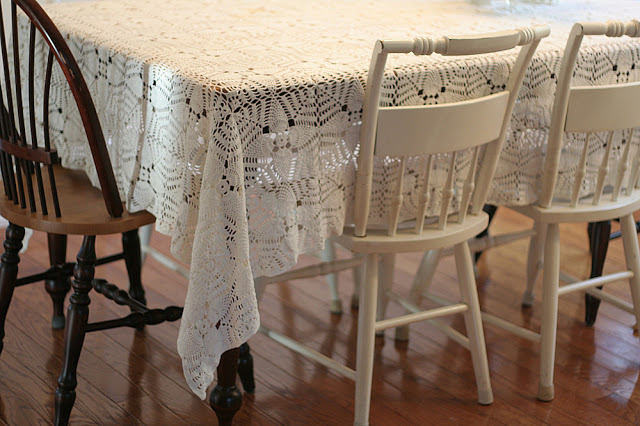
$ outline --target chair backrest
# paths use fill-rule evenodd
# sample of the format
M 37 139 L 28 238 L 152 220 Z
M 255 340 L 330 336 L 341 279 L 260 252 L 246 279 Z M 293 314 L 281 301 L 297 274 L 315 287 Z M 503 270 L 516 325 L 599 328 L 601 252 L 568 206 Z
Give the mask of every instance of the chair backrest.
M 0 0 L 3 4 L 10 1 L 10 17 L 4 17 L 0 7 L 0 50 L 2 58 L 2 87 L 0 91 L 0 166 L 6 196 L 16 204 L 33 212 L 39 211 L 44 215 L 54 214 L 61 218 L 62 213 L 57 192 L 53 165 L 59 162 L 55 147 L 51 146 L 49 130 L 49 98 L 54 58 L 64 75 L 78 108 L 97 172 L 107 210 L 112 217 L 122 216 L 123 209 L 102 131 L 95 108 L 85 81 L 77 64 L 66 42 L 52 21 L 35 0 Z M 47 61 L 43 85 L 43 93 L 36 94 L 35 52 L 36 37 L 43 37 Z M 38 142 L 39 125 L 36 119 L 36 99 L 42 99 L 42 110 L 43 140 Z M 50 181 L 50 193 L 46 193 L 42 175 L 46 167 Z M 28 52 L 20 52 L 20 37 L 29 37 Z M 28 35 L 20 32 L 22 18 L 27 18 Z M 20 53 L 27 55 L 27 64 L 21 62 Z M 20 75 L 26 64 L 27 75 Z M 22 10 L 25 16 L 19 16 L 18 9 Z M 35 185 L 31 177 L 35 173 Z M 11 46 L 7 43 L 10 34 Z
M 640 81 L 636 82 L 597 86 L 570 86 L 573 76 L 583 36 L 640 37 L 640 21 L 634 20 L 627 23 L 620 21 L 610 21 L 606 23 L 578 23 L 574 25 L 568 39 L 561 66 L 552 114 L 551 124 L 545 158 L 541 197 L 538 205 L 549 208 L 553 199 L 561 161 L 560 161 L 565 133 L 586 133 L 581 151 L 579 163 L 574 174 L 570 203 L 572 207 L 578 204 L 586 173 L 590 142 L 594 133 L 608 132 L 605 152 L 599 165 L 595 187 L 591 203 L 597 205 L 601 200 L 607 176 L 615 176 L 611 200 L 617 200 L 624 185 L 628 194 L 635 188 L 640 169 L 640 149 L 637 149 L 633 159 L 629 158 L 631 149 L 634 128 L 640 127 Z M 628 131 L 623 137 L 625 143 L 614 170 L 610 170 L 614 152 L 612 148 L 615 131 Z M 628 174 L 630 162 L 633 166 Z M 628 182 L 623 182 L 626 174 Z
M 354 217 L 356 235 L 365 237 L 371 197 L 374 156 L 396 156 L 400 158 L 400 170 L 391 190 L 393 197 L 387 224 L 388 235 L 393 235 L 397 232 L 402 195 L 406 156 L 427 155 L 426 168 L 416 212 L 415 233 L 422 233 L 429 196 L 433 189 L 432 168 L 438 154 L 450 153 L 448 172 L 443 188 L 438 227 L 443 230 L 447 223 L 456 177 L 456 159 L 461 151 L 472 150 L 471 164 L 464 179 L 458 217 L 459 223 L 464 221 L 471 201 L 471 214 L 478 214 L 486 199 L 502 145 L 505 139 L 507 126 L 527 68 L 541 39 L 549 34 L 548 25 L 480 35 L 445 37 L 437 39 L 422 38 L 406 41 L 376 41 L 368 76 L 360 138 Z M 417 55 L 429 55 L 433 53 L 450 56 L 477 55 L 513 49 L 518 46 L 522 47 L 504 90 L 481 98 L 444 104 L 397 107 L 380 107 L 380 95 L 388 53 L 413 53 Z M 484 145 L 481 173 L 477 173 L 481 149 Z

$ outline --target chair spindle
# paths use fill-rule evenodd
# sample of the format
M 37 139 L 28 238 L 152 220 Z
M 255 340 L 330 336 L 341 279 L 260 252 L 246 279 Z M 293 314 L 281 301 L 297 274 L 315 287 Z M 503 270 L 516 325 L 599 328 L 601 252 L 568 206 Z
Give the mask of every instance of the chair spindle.
M 17 185 L 16 187 L 15 177 L 12 172 L 13 168 L 13 162 L 11 156 L 8 154 L 4 153 L 4 157 L 6 172 L 8 174 L 10 186 L 11 191 L 10 200 L 14 202 L 14 204 L 18 204 Z
M 35 83 L 34 72 L 35 66 L 34 62 L 35 52 L 35 43 L 36 29 L 33 23 L 30 24 L 29 47 L 29 73 L 28 77 L 30 125 L 31 131 L 31 145 L 33 149 L 38 149 L 35 109 Z M 41 168 L 39 164 L 35 163 L 33 166 L 35 170 L 36 177 L 36 181 L 38 188 L 38 192 L 42 214 L 47 216 L 48 212 L 42 177 Z M 34 207 L 31 211 L 35 211 Z
M 53 54 L 50 50 L 47 58 L 47 62 L 45 74 L 45 82 L 43 94 L 43 126 L 45 131 L 43 135 L 44 139 L 44 144 L 45 150 L 50 151 L 50 137 L 48 129 L 49 129 L 49 104 L 50 88 L 52 72 L 53 62 Z
M 45 150 L 50 151 L 51 147 L 49 131 L 49 100 L 53 63 L 54 56 L 51 49 L 48 54 L 45 76 L 45 82 L 43 98 L 43 115 L 44 137 L 44 144 Z M 53 165 L 49 164 L 47 165 L 52 197 L 56 217 L 61 217 L 61 212 L 53 168 Z
M 427 207 L 430 200 L 430 193 L 429 189 L 431 172 L 433 160 L 433 155 L 429 155 L 427 159 L 427 163 L 425 169 L 425 174 L 422 187 L 422 191 L 420 195 L 419 204 L 416 219 L 415 233 L 419 234 L 423 232 L 425 218 L 426 212 Z
M 629 155 L 631 143 L 633 136 L 633 129 L 631 129 L 627 140 L 626 141 L 623 153 L 619 163 L 617 172 L 616 181 L 614 189 L 612 196 L 612 201 L 617 201 L 622 188 L 622 182 L 626 173 L 629 168 Z
M 589 148 L 589 144 L 592 133 L 588 132 L 586 135 L 586 137 L 581 156 L 579 165 L 574 177 L 575 178 L 571 200 L 570 206 L 575 207 L 578 201 L 580 192 L 586 171 L 586 165 L 588 154 Z
M 442 191 L 441 209 L 439 219 L 439 229 L 444 230 L 446 226 L 448 217 L 449 206 L 452 198 L 453 198 L 453 191 L 457 153 L 456 151 L 451 153 L 451 157 L 449 167 L 446 184 Z
M 11 4 L 12 24 L 13 49 L 15 92 L 19 131 L 19 137 L 17 141 L 19 145 L 24 146 L 26 143 L 26 136 L 24 119 L 22 94 L 19 51 L 19 38 L 17 24 L 17 12 L 16 5 L 13 1 Z
M 401 156 L 400 161 L 398 175 L 397 179 L 395 183 L 395 190 L 394 195 L 391 202 L 391 212 L 389 218 L 388 231 L 388 235 L 392 236 L 396 235 L 399 217 L 400 210 L 403 200 L 403 195 L 402 190 L 404 178 L 404 174 L 406 162 L 406 156 Z
M 609 172 L 609 160 L 612 147 L 613 138 L 614 132 L 610 130 L 609 136 L 607 140 L 607 144 L 606 151 L 602 160 L 598 173 L 597 184 L 593 200 L 593 205 L 598 205 L 600 201 L 603 191 L 606 178 Z
M 8 56 L 8 52 L 5 33 L 4 19 L 1 8 L 0 11 L 0 48 L 2 55 L 4 77 L 5 77 L 6 96 L 7 104 L 7 110 L 9 117 L 9 123 L 7 123 L 7 127 L 9 139 L 12 143 L 16 143 L 15 126 L 15 120 L 13 108 L 13 95 L 11 89 L 11 80 L 9 71 Z
M 472 162 L 463 187 L 463 191 L 460 204 L 458 218 L 458 223 L 463 223 L 466 217 L 469 205 L 475 186 L 475 179 L 477 166 L 479 155 L 480 146 L 476 146 L 473 151 Z

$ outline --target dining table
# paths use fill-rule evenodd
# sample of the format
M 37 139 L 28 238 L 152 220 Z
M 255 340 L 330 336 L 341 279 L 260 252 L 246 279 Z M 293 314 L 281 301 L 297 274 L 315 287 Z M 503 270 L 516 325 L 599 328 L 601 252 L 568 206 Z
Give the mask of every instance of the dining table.
M 100 119 L 121 195 L 129 211 L 147 210 L 156 216 L 155 230 L 171 237 L 171 254 L 191 266 L 189 284 L 177 345 L 186 381 L 195 394 L 204 399 L 222 355 L 246 342 L 258 330 L 260 321 L 254 283 L 256 277 L 277 275 L 294 267 L 300 255 L 320 251 L 328 237 L 340 233 L 351 220 L 363 101 L 371 54 L 376 40 L 491 32 L 540 24 L 550 24 L 551 35 L 542 41 L 525 76 L 488 199 L 494 205 L 524 205 L 536 202 L 552 106 L 564 45 L 573 22 L 640 19 L 640 0 L 468 0 L 310 0 L 104 0 L 44 5 L 46 11 L 64 35 L 86 79 Z M 515 60 L 515 53 L 499 53 L 472 58 L 402 55 L 389 57 L 381 101 L 382 105 L 418 105 L 452 102 L 481 96 L 503 89 Z M 640 41 L 627 38 L 595 37 L 585 42 L 574 76 L 575 85 L 595 85 L 640 80 Z M 63 166 L 84 171 L 97 187 L 97 177 L 76 108 L 62 75 L 54 72 L 49 111 L 52 136 Z M 376 162 L 370 224 L 383 219 L 390 206 L 387 194 L 400 166 L 397 158 L 380 158 Z M 400 219 L 409 219 L 416 203 L 425 157 L 407 158 Z M 578 138 L 567 140 L 568 159 L 562 166 L 569 176 L 579 161 Z M 597 136 L 589 153 L 588 173 L 595 173 L 605 145 Z M 572 181 L 561 173 L 557 190 L 571 193 Z M 428 214 L 436 216 L 440 200 L 437 195 L 430 200 Z M 462 158 L 455 167 L 469 167 Z

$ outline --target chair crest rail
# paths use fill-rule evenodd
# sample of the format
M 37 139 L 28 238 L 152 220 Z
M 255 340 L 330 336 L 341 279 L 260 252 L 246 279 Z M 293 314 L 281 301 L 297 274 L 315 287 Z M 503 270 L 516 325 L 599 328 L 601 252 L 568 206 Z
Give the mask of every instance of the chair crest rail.
M 522 28 L 515 30 L 503 31 L 472 36 L 446 36 L 439 38 L 417 37 L 412 40 L 379 40 L 376 49 L 381 53 L 413 53 L 417 55 L 429 55 L 436 53 L 443 55 L 470 55 L 494 52 L 528 44 L 534 41 L 539 40 L 549 35 L 551 29 L 545 25 L 528 28 Z
M 577 34 L 582 36 L 587 35 L 587 36 L 604 35 L 611 37 L 620 37 L 624 36 L 635 37 L 640 37 L 640 21 L 636 20 L 632 20 L 626 23 L 620 20 L 611 20 L 604 23 L 579 23 L 575 25 L 580 28 Z

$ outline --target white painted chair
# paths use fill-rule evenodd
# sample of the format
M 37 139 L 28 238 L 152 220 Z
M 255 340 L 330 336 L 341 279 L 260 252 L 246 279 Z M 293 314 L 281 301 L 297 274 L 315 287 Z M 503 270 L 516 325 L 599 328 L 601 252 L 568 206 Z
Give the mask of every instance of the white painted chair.
M 354 210 L 354 226 L 345 228 L 343 235 L 335 237 L 335 241 L 356 254 L 355 258 L 304 268 L 304 272 L 323 272 L 351 268 L 365 259 L 364 276 L 360 289 L 356 370 L 352 370 L 333 360 L 280 334 L 262 327 L 261 331 L 291 348 L 356 381 L 355 425 L 368 425 L 371 390 L 375 334 L 379 330 L 463 312 L 468 338 L 452 329 L 454 339 L 470 349 L 480 404 L 489 404 L 493 401 L 483 332 L 472 261 L 467 241 L 487 227 L 488 217 L 482 210 L 495 169 L 508 124 L 526 69 L 541 38 L 549 34 L 548 26 L 537 27 L 475 36 L 445 37 L 437 39 L 419 38 L 409 41 L 377 41 L 368 77 L 364 108 Z M 379 107 L 381 86 L 385 77 L 385 64 L 389 54 L 404 54 L 429 55 L 433 53 L 450 56 L 481 54 L 511 49 L 522 46 L 506 87 L 503 91 L 472 100 L 436 105 L 400 107 Z M 376 311 L 381 312 L 386 296 L 410 308 L 397 294 L 378 286 L 378 263 L 387 264 L 382 273 L 392 271 L 392 257 L 397 253 L 437 249 L 454 245 L 462 301 L 445 307 L 411 313 L 390 319 L 376 318 Z M 383 227 L 369 227 L 367 221 L 371 198 L 372 172 L 375 156 L 397 157 L 400 165 L 396 179 L 391 185 L 394 193 L 387 225 Z M 426 155 L 421 201 L 411 223 L 398 223 L 406 156 Z M 434 221 L 426 220 L 425 213 L 429 204 L 429 194 L 442 194 L 441 208 Z M 295 271 L 280 276 L 257 281 L 257 292 L 260 297 L 265 284 L 307 275 Z M 460 194 L 459 212 L 449 211 L 455 191 Z M 456 158 L 469 158 L 469 167 L 456 171 Z M 447 170 L 443 185 L 437 183 L 435 168 Z M 453 183 L 464 181 L 461 189 Z
M 536 236 L 531 239 L 527 272 L 527 289 L 523 300 L 530 303 L 533 299 L 533 289 L 539 270 L 543 267 L 542 325 L 540 335 L 532 338 L 541 342 L 540 376 L 538 399 L 548 401 L 554 398 L 553 378 L 556 336 L 558 296 L 575 291 L 586 291 L 595 296 L 634 313 L 640 324 L 640 252 L 632 213 L 640 208 L 640 190 L 637 185 L 640 168 L 640 149 L 632 144 L 634 128 L 640 127 L 640 82 L 636 82 L 599 86 L 572 86 L 571 83 L 583 36 L 640 37 L 640 21 L 635 20 L 625 24 L 621 21 L 610 21 L 606 23 L 579 23 L 574 25 L 567 43 L 559 76 L 544 166 L 542 194 L 537 205 L 516 209 L 535 220 Z M 566 223 L 602 221 L 620 219 L 627 270 L 592 279 L 580 280 L 561 274 L 559 267 L 559 224 Z M 573 192 L 570 200 L 556 200 L 554 194 L 561 160 L 565 133 L 586 133 L 574 179 Z M 607 144 L 598 169 L 596 180 L 590 185 L 585 180 L 591 140 L 596 140 L 600 135 Z M 629 280 L 633 306 L 593 287 L 620 280 Z M 615 132 L 621 132 L 623 142 L 613 150 Z M 612 177 L 613 185 L 604 185 L 608 174 Z M 559 286 L 560 279 L 570 284 Z M 612 160 L 614 151 L 618 151 L 616 160 Z

